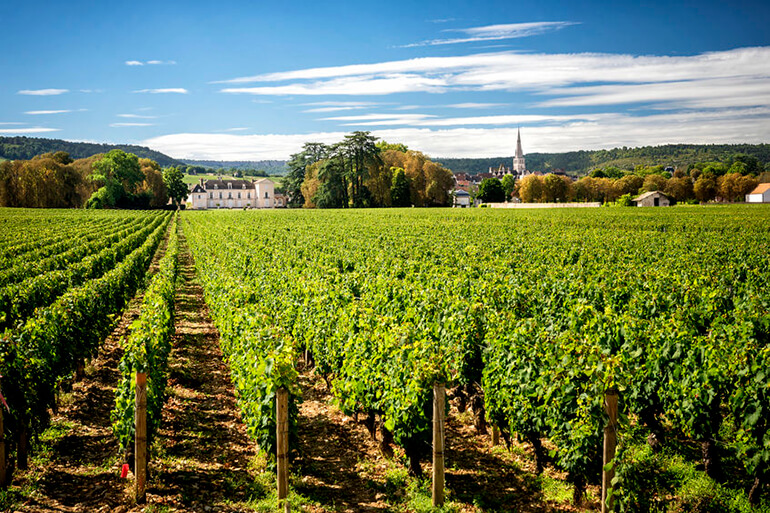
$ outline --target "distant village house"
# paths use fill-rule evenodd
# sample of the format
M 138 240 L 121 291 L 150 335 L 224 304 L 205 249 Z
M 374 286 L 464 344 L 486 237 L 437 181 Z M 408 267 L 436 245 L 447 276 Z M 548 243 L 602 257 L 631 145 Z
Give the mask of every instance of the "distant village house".
M 632 200 L 637 207 L 646 207 L 671 206 L 671 198 L 665 194 L 659 191 L 651 191 L 643 194 Z
M 754 190 L 747 194 L 745 199 L 747 203 L 770 203 L 770 183 L 762 183 L 757 186 Z

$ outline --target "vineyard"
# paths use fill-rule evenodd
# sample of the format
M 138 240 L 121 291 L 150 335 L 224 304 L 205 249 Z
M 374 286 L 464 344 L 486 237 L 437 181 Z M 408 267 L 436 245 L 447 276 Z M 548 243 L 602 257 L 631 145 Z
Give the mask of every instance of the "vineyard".
M 307 382 L 316 378 L 342 416 L 356 420 L 381 454 L 423 484 L 436 446 L 435 418 L 463 419 L 476 436 L 501 437 L 507 450 L 525 452 L 532 461 L 532 475 L 557 473 L 570 487 L 569 503 L 599 509 L 596 493 L 604 471 L 614 471 L 607 501 L 618 511 L 769 511 L 770 458 L 770 208 L 733 206 L 724 208 L 497 210 L 398 209 L 355 211 L 243 211 L 162 213 L 4 210 L 0 216 L 0 369 L 7 459 L 24 469 L 31 442 L 47 429 L 63 388 L 97 352 L 130 299 L 139 291 L 138 314 L 121 346 L 120 373 L 110 407 L 114 444 L 133 469 L 137 408 L 147 413 L 140 437 L 150 445 L 161 443 L 174 348 L 175 300 L 181 255 L 189 251 L 230 375 L 243 422 L 269 473 L 283 465 L 281 458 L 304 458 L 295 448 L 303 445 L 303 401 L 309 401 Z M 703 495 L 706 507 L 686 509 L 681 490 L 673 488 L 669 460 L 687 462 L 720 493 Z M 465 502 L 453 464 L 453 439 L 446 435 L 448 509 L 478 512 L 485 509 Z M 603 449 L 608 424 L 619 441 L 616 456 L 604 466 Z M 136 373 L 146 377 L 146 401 L 138 405 Z M 608 396 L 619 399 L 618 421 L 607 415 Z M 290 483 L 294 494 L 301 493 L 301 467 Z M 284 420 L 275 399 L 288 395 Z M 282 430 L 288 431 L 288 450 L 276 441 Z

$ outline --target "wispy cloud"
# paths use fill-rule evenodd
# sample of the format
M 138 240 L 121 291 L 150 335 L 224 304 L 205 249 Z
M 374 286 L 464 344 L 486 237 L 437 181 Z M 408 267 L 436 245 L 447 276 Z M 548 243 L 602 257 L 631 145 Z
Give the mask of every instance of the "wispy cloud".
M 223 88 L 222 92 L 259 95 L 314 95 L 379 96 L 400 93 L 427 92 L 431 93 L 466 92 L 520 91 L 551 96 L 542 102 L 541 107 L 632 104 L 636 103 L 665 102 L 669 108 L 718 108 L 770 104 L 770 74 L 764 64 L 770 65 L 770 47 L 755 47 L 687 56 L 638 56 L 623 54 L 525 54 L 513 52 L 485 53 L 463 56 L 433 57 L 365 64 L 303 69 L 237 78 L 226 82 L 237 84 L 263 82 L 260 86 Z
M 27 128 L 14 128 L 0 129 L 0 134 L 25 134 L 44 133 L 51 132 L 60 131 L 60 129 L 56 128 L 32 127 Z
M 67 109 L 63 110 L 42 110 L 26 111 L 25 114 L 30 115 L 44 115 L 57 114 L 77 112 L 86 112 L 88 109 Z
M 26 123 L 18 122 L 0 122 L 0 125 L 6 125 L 4 126 L 13 125 L 22 125 Z
M 113 123 L 108 126 L 113 127 L 143 127 L 154 126 L 156 125 L 150 123 L 128 122 L 124 122 L 126 123 L 120 122 L 122 123 Z
M 533 36 L 560 29 L 577 24 L 576 22 L 564 21 L 558 21 L 554 22 L 538 22 L 507 24 L 501 24 L 467 28 L 459 29 L 447 29 L 443 32 L 457 32 L 465 34 L 465 37 L 427 40 L 420 42 L 405 45 L 402 47 L 410 47 L 429 46 L 500 40 L 513 39 Z
M 67 89 L 60 89 L 48 88 L 50 89 L 26 90 L 21 90 L 16 93 L 22 95 L 40 96 L 44 96 L 61 95 L 70 91 Z
M 133 66 L 156 65 L 175 65 L 177 61 L 169 60 L 165 61 L 161 60 L 150 60 L 146 61 L 132 60 L 128 60 L 124 62 L 128 66 Z
M 437 24 L 451 22 L 457 20 L 454 18 L 440 18 L 436 19 L 430 19 L 426 21 L 430 23 L 435 23 Z
M 222 131 L 226 132 L 232 132 L 245 131 L 251 129 L 248 127 L 232 127 L 234 128 L 229 128 Z
M 89 94 L 92 93 L 100 93 L 105 92 L 101 89 L 80 89 L 80 92 L 83 93 Z
M 150 115 L 128 114 L 117 114 L 117 117 L 125 118 L 138 119 L 156 119 L 159 117 L 157 116 Z
M 314 108 L 303 110 L 306 113 L 319 113 L 356 110 L 364 109 L 378 105 L 377 103 L 371 102 L 341 101 L 328 101 L 326 102 L 313 102 L 301 104 L 307 106 L 313 106 Z
M 182 88 L 161 88 L 157 89 L 144 89 L 132 91 L 135 93 L 166 94 L 187 94 L 190 92 L 186 89 Z
M 462 103 L 445 105 L 445 107 L 459 109 L 481 109 L 497 107 L 506 106 L 506 104 L 500 103 L 475 103 L 469 102 L 467 103 Z

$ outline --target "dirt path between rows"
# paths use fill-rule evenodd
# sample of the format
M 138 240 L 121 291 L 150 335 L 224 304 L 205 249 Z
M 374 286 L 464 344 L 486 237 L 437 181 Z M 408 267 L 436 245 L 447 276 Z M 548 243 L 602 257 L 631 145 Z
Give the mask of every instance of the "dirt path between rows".
M 251 498 L 252 490 L 250 484 L 253 480 L 248 471 L 249 461 L 255 456 L 256 447 L 250 440 L 240 416 L 228 370 L 219 347 L 218 334 L 209 316 L 202 289 L 195 275 L 192 257 L 182 235 L 180 257 L 180 279 L 176 301 L 176 331 L 173 350 L 169 362 L 169 381 L 168 396 L 158 437 L 156 462 L 152 466 L 147 492 L 147 503 L 161 505 L 172 511 L 243 511 L 242 504 Z

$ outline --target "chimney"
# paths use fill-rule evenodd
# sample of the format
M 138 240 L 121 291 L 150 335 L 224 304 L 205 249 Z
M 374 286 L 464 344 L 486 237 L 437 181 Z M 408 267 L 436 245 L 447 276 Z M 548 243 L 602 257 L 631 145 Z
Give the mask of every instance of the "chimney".
M 204 185 L 204 178 L 200 178 L 199 181 L 200 179 L 200 184 L 202 188 Z

